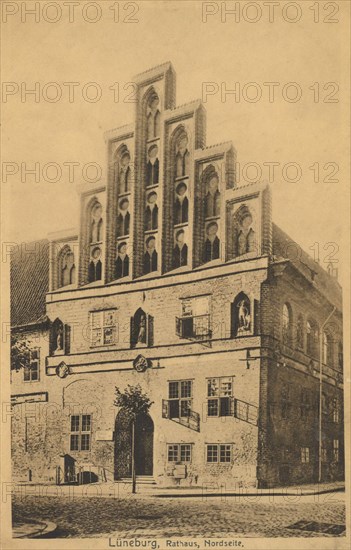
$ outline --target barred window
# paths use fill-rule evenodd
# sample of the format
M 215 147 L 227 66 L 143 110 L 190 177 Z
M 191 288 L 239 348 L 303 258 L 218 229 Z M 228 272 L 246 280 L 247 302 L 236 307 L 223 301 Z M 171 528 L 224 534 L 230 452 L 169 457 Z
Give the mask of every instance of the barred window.
M 222 377 L 218 378 L 209 378 L 207 381 L 207 412 L 208 416 L 229 416 L 232 411 L 231 402 L 233 394 L 233 377 Z
M 301 447 L 301 462 L 304 463 L 309 463 L 310 459 L 310 451 L 309 447 Z
M 333 460 L 336 462 L 340 461 L 339 460 L 339 440 L 335 439 L 333 441 Z
M 70 436 L 70 451 L 89 451 L 91 444 L 91 415 L 83 414 L 81 415 L 71 415 L 70 420 L 71 433 Z
M 24 381 L 27 382 L 39 381 L 39 349 L 32 349 L 34 350 L 30 350 L 30 355 L 29 362 L 28 366 L 25 366 L 23 370 Z
M 192 406 L 192 380 L 183 380 L 181 381 L 175 381 L 169 382 L 169 396 L 170 418 L 189 417 Z
M 191 462 L 191 444 L 168 444 L 168 462 Z
M 115 308 L 110 310 L 96 311 L 90 313 L 91 335 L 91 346 L 97 347 L 98 346 L 111 345 L 117 342 L 117 337 L 116 312 Z
M 207 459 L 207 463 L 231 463 L 232 457 L 232 448 L 231 444 L 208 444 L 206 452 Z

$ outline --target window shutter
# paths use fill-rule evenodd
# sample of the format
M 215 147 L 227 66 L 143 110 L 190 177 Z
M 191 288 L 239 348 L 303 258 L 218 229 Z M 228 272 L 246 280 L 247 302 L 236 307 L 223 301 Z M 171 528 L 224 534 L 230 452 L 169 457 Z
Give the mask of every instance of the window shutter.
M 162 418 L 169 418 L 169 404 L 168 400 L 162 400 Z
M 136 343 L 135 340 L 135 336 L 134 321 L 134 317 L 132 316 L 130 320 L 130 347 L 133 348 L 134 348 Z
M 64 327 L 64 352 L 66 355 L 70 353 L 71 334 L 71 327 L 67 324 L 65 324 Z
M 154 318 L 153 316 L 149 314 L 147 317 L 148 329 L 147 327 L 148 332 L 147 333 L 147 344 L 150 348 L 151 347 L 154 345 Z
M 54 347 L 55 326 L 53 323 L 52 323 L 50 328 L 49 339 L 49 355 L 51 356 L 53 355 Z
M 181 335 L 181 319 L 178 317 L 175 318 L 176 324 L 176 334 L 179 338 Z

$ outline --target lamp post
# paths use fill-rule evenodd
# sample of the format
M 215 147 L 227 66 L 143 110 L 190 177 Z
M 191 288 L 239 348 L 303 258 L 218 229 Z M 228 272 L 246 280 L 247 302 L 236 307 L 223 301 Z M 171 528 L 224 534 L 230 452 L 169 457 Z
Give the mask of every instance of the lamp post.
M 319 355 L 319 450 L 318 457 L 319 455 L 318 479 L 319 484 L 322 479 L 322 395 L 322 376 L 323 354 L 323 337 L 324 329 L 326 325 L 336 310 L 336 307 L 334 306 L 332 311 L 324 322 L 321 326 L 319 334 L 319 342 L 320 346 Z

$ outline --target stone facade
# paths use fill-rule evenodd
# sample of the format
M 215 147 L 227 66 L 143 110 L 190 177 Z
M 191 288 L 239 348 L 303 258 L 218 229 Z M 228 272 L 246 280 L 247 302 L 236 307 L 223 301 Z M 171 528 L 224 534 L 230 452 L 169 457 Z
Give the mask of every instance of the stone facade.
M 170 62 L 136 76 L 137 96 L 135 123 L 105 133 L 108 157 L 108 179 L 99 187 L 82 188 L 79 235 L 70 230 L 52 236 L 50 248 L 50 285 L 45 308 L 47 326 L 36 329 L 41 339 L 39 379 L 24 381 L 23 368 L 13 373 L 13 469 L 16 479 L 43 480 L 60 483 L 78 480 L 105 481 L 130 477 L 130 428 L 123 420 L 123 413 L 113 405 L 115 389 L 138 384 L 153 402 L 149 415 L 137 425 L 137 475 L 151 477 L 160 485 L 268 486 L 317 480 L 319 452 L 319 351 L 310 339 L 325 338 L 322 366 L 323 412 L 323 479 L 340 479 L 343 475 L 343 423 L 341 290 L 336 281 L 308 257 L 289 258 L 290 242 L 272 223 L 269 186 L 258 184 L 240 187 L 235 184 L 235 151 L 231 143 L 205 147 L 206 113 L 200 101 L 175 107 L 175 74 Z M 334 305 L 333 322 L 319 332 Z

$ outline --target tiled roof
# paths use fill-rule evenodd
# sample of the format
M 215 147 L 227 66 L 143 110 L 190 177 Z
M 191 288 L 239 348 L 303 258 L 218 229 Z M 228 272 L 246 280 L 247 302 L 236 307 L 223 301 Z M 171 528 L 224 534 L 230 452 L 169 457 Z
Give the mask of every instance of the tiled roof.
M 49 288 L 49 241 L 45 239 L 28 243 L 22 243 L 18 250 L 14 251 L 11 256 L 10 276 L 11 294 L 11 327 L 20 326 L 37 322 L 44 321 L 46 312 L 45 303 L 45 296 Z
M 289 259 L 292 264 L 309 280 L 314 282 L 314 286 L 326 297 L 329 302 L 337 307 L 341 312 L 342 308 L 342 288 L 336 279 L 327 273 L 327 271 L 309 255 L 291 238 L 282 230 L 278 226 L 273 223 L 273 253 L 277 259 Z

